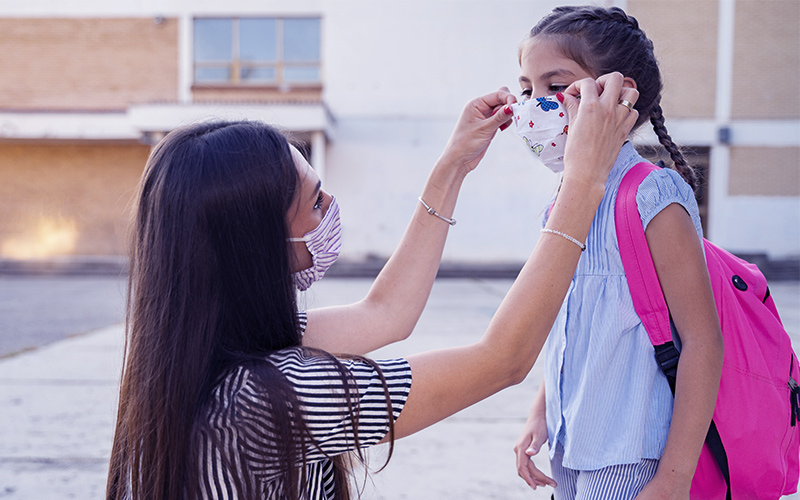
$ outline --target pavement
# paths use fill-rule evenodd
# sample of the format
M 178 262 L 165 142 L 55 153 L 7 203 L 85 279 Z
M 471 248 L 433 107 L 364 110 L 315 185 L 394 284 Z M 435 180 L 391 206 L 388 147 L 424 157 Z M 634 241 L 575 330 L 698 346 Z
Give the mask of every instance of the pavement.
M 108 324 L 86 328 L 56 342 L 41 341 L 31 347 L 0 358 L 0 500 L 103 499 L 115 416 L 124 340 L 121 311 L 117 317 L 94 319 Z M 537 362 L 527 380 L 412 436 L 398 441 L 387 469 L 365 478 L 363 498 L 377 500 L 426 499 L 547 499 L 552 492 L 548 487 L 532 491 L 516 475 L 512 448 L 542 376 L 541 362 Z M 428 305 L 410 339 L 373 353 L 376 358 L 401 356 L 430 349 L 469 343 L 479 339 L 511 284 L 511 279 L 460 278 L 437 280 Z M 300 300 L 306 308 L 349 303 L 363 298 L 372 280 L 365 278 L 331 278 L 314 285 Z M 780 281 L 771 284 L 772 293 L 797 352 L 800 352 L 800 281 Z M 375 469 L 382 465 L 388 451 L 386 446 L 371 451 L 370 460 Z M 73 303 L 66 308 L 73 315 L 96 308 L 96 302 Z M 47 316 L 42 310 L 23 315 L 30 323 Z M 534 459 L 541 468 L 549 470 L 545 450 Z M 16 284 L 36 298 L 36 284 Z M 117 287 L 111 298 L 117 300 L 125 290 Z M 2 331 L 4 336 L 15 335 L 7 324 Z M 31 307 L 23 301 L 8 309 Z M 42 279 L 37 285 L 43 287 L 54 284 Z M 785 498 L 800 499 L 799 494 Z

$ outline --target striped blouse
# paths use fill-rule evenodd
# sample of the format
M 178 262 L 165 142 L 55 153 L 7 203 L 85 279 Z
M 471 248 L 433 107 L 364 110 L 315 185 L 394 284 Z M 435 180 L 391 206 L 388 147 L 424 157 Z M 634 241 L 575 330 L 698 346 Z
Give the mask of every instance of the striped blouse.
M 208 426 L 198 434 L 203 497 L 209 499 L 233 499 L 238 497 L 231 481 L 234 477 L 258 493 L 259 498 L 284 498 L 283 487 L 279 478 L 281 464 L 275 451 L 275 432 L 269 418 L 269 403 L 265 395 L 269 390 L 247 368 L 239 367 L 227 375 L 215 389 L 206 416 Z M 272 354 L 267 359 L 280 371 L 296 392 L 306 424 L 318 446 L 310 443 L 306 451 L 306 488 L 310 499 L 334 499 L 333 464 L 326 456 L 335 456 L 354 449 L 353 428 L 341 378 L 332 361 L 301 348 L 290 348 Z M 389 428 L 386 396 L 379 375 L 373 366 L 359 360 L 341 360 L 356 386 L 350 390 L 356 392 L 358 437 L 362 447 L 374 445 L 385 436 Z M 387 383 L 393 419 L 397 419 L 407 399 L 411 384 L 411 369 L 404 359 L 377 361 Z

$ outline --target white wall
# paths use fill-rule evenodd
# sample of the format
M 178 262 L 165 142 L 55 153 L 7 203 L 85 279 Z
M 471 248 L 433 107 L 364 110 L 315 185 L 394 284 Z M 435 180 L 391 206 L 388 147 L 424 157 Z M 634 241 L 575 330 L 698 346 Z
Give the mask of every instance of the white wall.
M 734 252 L 749 253 L 766 253 L 772 258 L 797 257 L 800 246 L 800 200 L 796 197 L 771 197 L 738 196 L 729 197 L 716 207 L 723 207 L 716 221 L 716 231 L 719 236 L 714 242 Z
M 431 166 L 436 161 L 466 101 L 505 86 L 518 93 L 518 69 L 517 48 L 529 29 L 558 2 L 542 1 L 430 1 L 378 2 L 364 0 L 328 3 L 324 19 L 325 99 L 337 121 L 335 141 L 328 148 L 326 187 L 338 196 L 342 208 L 345 239 L 342 257 L 357 260 L 370 255 L 388 257 L 404 231 Z M 444 261 L 491 262 L 524 261 L 538 236 L 539 212 L 555 191 L 557 177 L 535 162 L 510 129 L 498 135 L 479 169 L 467 177 L 455 214 L 458 224 L 451 229 Z

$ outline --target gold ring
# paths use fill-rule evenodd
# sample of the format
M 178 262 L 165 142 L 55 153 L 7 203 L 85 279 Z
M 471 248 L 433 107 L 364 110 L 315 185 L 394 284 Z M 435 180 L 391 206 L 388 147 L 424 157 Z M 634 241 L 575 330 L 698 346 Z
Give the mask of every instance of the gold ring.
M 621 101 L 617 104 L 620 104 L 628 108 L 629 110 L 629 111 L 633 109 L 634 104 L 632 102 L 622 99 L 624 100 L 619 100 Z

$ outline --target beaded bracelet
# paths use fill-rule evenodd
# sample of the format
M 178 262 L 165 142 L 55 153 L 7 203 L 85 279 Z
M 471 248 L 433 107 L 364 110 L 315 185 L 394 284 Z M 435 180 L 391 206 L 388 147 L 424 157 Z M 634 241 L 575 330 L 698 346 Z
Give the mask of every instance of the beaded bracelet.
M 549 233 L 558 235 L 577 245 L 582 251 L 586 251 L 586 245 L 582 243 L 578 240 L 566 234 L 552 229 L 544 228 L 540 230 L 543 233 Z

